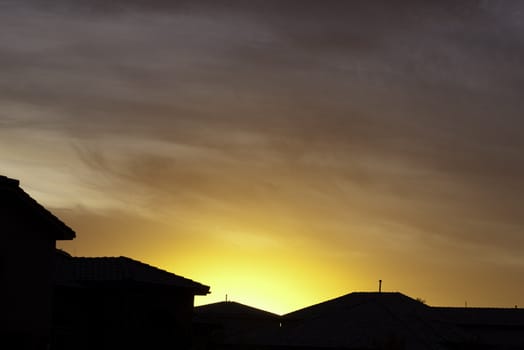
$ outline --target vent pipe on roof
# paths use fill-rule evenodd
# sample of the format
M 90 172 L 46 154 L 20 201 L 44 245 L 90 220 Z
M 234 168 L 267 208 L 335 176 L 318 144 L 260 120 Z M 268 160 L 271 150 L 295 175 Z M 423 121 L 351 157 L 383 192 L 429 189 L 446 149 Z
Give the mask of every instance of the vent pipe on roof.
M 0 185 L 12 187 L 19 187 L 20 181 L 15 179 L 10 178 L 2 175 L 0 175 Z
M 380 278 L 379 283 L 379 293 L 381 293 L 382 289 L 382 281 Z

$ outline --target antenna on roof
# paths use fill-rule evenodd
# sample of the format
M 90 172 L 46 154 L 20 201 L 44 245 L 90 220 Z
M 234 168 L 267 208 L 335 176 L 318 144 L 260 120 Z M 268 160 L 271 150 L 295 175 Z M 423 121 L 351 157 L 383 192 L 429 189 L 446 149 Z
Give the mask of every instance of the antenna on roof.
M 379 283 L 379 288 L 378 292 L 381 293 L 382 289 L 382 281 L 380 278 Z
M 225 302 L 228 302 L 228 296 L 226 293 L 225 298 Z

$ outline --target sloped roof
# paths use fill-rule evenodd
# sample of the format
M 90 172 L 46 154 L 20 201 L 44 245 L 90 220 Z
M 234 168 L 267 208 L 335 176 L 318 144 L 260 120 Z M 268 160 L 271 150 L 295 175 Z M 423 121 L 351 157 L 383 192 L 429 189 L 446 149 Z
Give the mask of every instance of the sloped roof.
M 62 255 L 58 262 L 58 282 L 62 284 L 75 283 L 82 285 L 97 283 L 108 283 L 129 282 L 143 284 L 162 286 L 168 286 L 189 289 L 196 295 L 205 295 L 209 293 L 209 286 L 204 285 L 194 281 L 158 268 L 124 256 L 116 257 L 67 257 Z
M 354 292 L 300 309 L 287 314 L 283 315 L 284 319 L 301 319 L 321 316 L 325 314 L 333 315 L 335 313 L 339 313 L 343 310 L 349 310 L 362 305 L 362 304 L 377 303 L 385 305 L 389 308 L 403 309 L 407 307 L 411 309 L 424 309 L 428 308 L 426 305 L 403 294 L 398 292 Z
M 74 231 L 31 197 L 19 186 L 19 180 L 13 179 L 0 175 L 0 196 L 5 205 L 18 206 L 28 211 L 38 220 L 38 224 L 46 226 L 53 232 L 53 238 L 57 240 L 71 240 L 76 236 Z
M 472 335 L 477 344 L 482 344 L 485 348 L 496 349 L 524 349 L 524 309 L 514 308 L 503 308 L 441 307 L 432 307 L 432 317 L 437 320 L 443 323 L 456 325 L 456 326 Z
M 455 307 L 432 307 L 432 311 L 433 317 L 443 320 L 466 326 L 474 326 L 479 325 L 486 326 L 515 328 L 520 327 L 524 332 L 524 309 L 520 308 L 495 308 Z
M 278 315 L 270 312 L 232 301 L 221 301 L 223 302 L 218 302 L 199 306 L 195 307 L 195 315 L 205 317 L 205 316 L 228 317 L 255 318 L 266 318 L 275 319 L 280 317 Z
M 216 341 L 217 339 L 222 344 L 239 345 L 247 343 L 254 344 L 251 340 L 259 334 L 278 327 L 280 319 L 279 315 L 246 305 L 240 303 L 229 301 L 224 301 L 195 307 L 193 320 L 196 326 L 203 326 L 211 329 Z
M 277 318 L 275 323 L 268 323 L 263 327 L 256 326 L 241 332 L 228 331 L 240 329 L 239 324 L 226 323 L 229 314 L 257 314 L 257 309 L 234 303 L 217 303 L 199 307 L 214 315 L 226 315 L 222 318 L 226 336 L 220 341 L 225 344 L 232 344 L 249 348 L 259 348 L 302 349 L 375 349 L 380 348 L 433 349 L 463 348 L 475 343 L 479 348 L 502 349 L 524 349 L 524 310 L 515 308 L 465 308 L 431 307 L 400 293 L 367 293 L 359 292 L 349 294 L 298 310 Z
M 269 332 L 257 334 L 245 342 L 285 347 L 302 347 L 356 349 L 366 349 L 384 346 L 390 342 L 401 342 L 405 349 L 440 349 L 440 344 L 466 336 L 452 327 L 433 322 L 426 317 L 430 308 L 423 304 L 400 293 L 352 293 L 308 307 L 282 316 L 282 326 L 278 329 Z

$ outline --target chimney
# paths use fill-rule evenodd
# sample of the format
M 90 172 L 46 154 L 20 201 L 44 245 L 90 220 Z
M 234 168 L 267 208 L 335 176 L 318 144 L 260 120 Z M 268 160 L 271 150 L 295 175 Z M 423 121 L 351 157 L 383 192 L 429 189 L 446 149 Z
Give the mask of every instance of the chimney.
M 20 186 L 19 185 L 19 180 L 9 178 L 5 176 L 1 175 L 0 176 L 0 186 L 5 186 L 11 188 Z
M 382 287 L 382 281 L 380 278 L 379 283 L 379 293 L 381 293 Z

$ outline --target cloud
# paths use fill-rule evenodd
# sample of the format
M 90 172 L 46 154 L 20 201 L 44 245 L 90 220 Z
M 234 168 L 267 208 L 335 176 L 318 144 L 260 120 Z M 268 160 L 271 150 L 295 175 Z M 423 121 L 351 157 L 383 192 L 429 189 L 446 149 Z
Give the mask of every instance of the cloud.
M 518 203 L 524 193 L 522 156 L 522 74 L 523 44 L 519 22 L 514 15 L 521 5 L 495 6 L 485 2 L 379 3 L 300 2 L 300 10 L 291 2 L 215 3 L 135 1 L 131 2 L 69 2 L 67 7 L 18 2 L 5 5 L 0 15 L 0 63 L 3 68 L 0 133 L 35 135 L 54 142 L 42 158 L 63 164 L 55 169 L 75 174 L 73 184 L 85 194 L 81 202 L 92 210 L 103 208 L 146 214 L 147 219 L 162 221 L 173 211 L 180 222 L 201 225 L 201 216 L 224 227 L 258 225 L 293 239 L 315 240 L 319 232 L 328 232 L 348 245 L 355 240 L 367 247 L 376 239 L 372 232 L 380 231 L 392 247 L 405 230 L 418 246 L 435 244 L 492 247 L 501 255 L 515 255 L 524 243 L 518 233 L 523 226 Z M 33 162 L 43 153 L 31 150 L 30 136 L 0 140 L 12 149 L 28 149 L 19 156 L 10 151 L 3 165 L 11 169 L 30 169 L 23 162 Z M 100 199 L 111 192 L 110 201 Z

